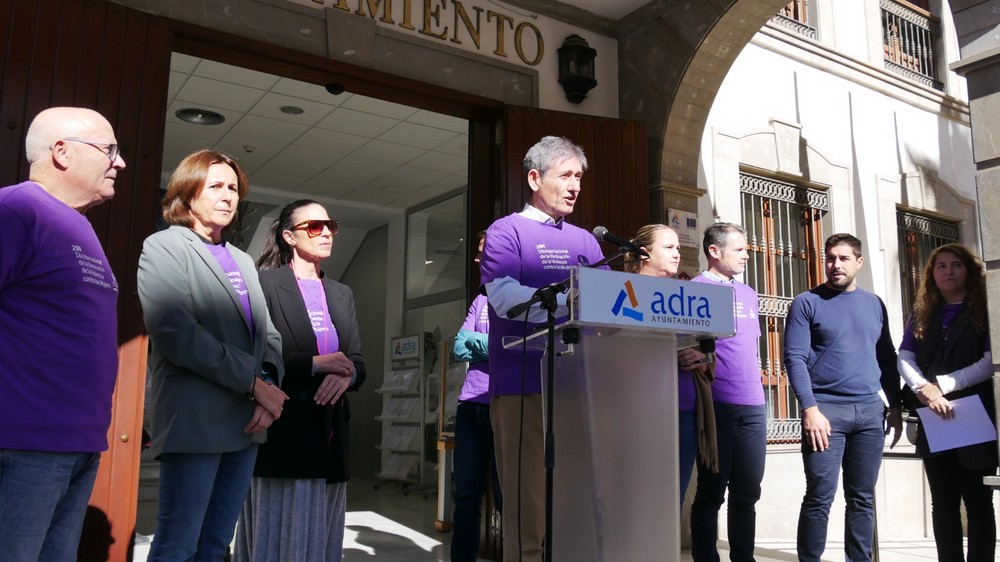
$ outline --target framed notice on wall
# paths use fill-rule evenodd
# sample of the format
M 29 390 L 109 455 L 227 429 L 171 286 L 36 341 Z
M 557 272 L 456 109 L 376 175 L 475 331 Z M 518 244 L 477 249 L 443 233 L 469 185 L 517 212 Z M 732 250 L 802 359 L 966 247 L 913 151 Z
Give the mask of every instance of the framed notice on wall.
M 667 225 L 671 227 L 677 234 L 681 245 L 688 246 L 699 247 L 701 243 L 700 237 L 698 231 L 698 217 L 696 213 L 671 209 L 667 209 L 667 216 L 668 220 Z

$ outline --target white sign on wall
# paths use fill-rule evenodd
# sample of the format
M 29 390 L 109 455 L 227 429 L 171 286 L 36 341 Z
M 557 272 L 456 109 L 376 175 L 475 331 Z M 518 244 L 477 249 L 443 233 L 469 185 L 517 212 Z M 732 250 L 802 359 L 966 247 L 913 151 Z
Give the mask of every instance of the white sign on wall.
M 415 335 L 411 336 L 391 338 L 392 360 L 411 359 L 419 358 L 420 344 L 421 335 Z
M 673 209 L 667 209 L 668 226 L 674 230 L 677 234 L 681 245 L 688 246 L 700 247 L 701 243 L 698 228 L 698 215 L 695 213 Z

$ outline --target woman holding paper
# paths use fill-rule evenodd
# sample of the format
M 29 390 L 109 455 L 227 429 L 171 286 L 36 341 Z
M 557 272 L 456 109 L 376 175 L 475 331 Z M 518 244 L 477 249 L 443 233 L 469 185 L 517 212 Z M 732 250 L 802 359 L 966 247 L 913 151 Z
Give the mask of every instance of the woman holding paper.
M 995 411 L 991 378 L 992 368 L 987 311 L 984 267 L 968 249 L 958 244 L 946 244 L 933 251 L 925 268 L 920 288 L 900 346 L 898 368 L 906 383 L 903 393 L 910 396 L 908 407 L 928 407 L 931 412 L 952 423 L 960 424 L 961 418 L 956 418 L 952 401 L 964 397 L 979 397 L 995 425 Z M 996 440 L 932 453 L 922 427 L 918 424 L 916 446 L 917 453 L 922 457 L 931 493 L 933 526 L 939 560 L 979 562 L 994 561 L 996 546 L 996 527 L 993 511 L 991 489 L 984 485 L 983 477 L 995 475 L 998 464 Z M 960 505 L 963 500 L 967 511 L 968 529 L 968 556 L 964 556 Z

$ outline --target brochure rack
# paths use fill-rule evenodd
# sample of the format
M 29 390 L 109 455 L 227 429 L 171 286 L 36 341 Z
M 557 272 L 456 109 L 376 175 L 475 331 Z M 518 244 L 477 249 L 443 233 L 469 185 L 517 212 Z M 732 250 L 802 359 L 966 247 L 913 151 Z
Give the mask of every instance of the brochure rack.
M 383 396 L 383 408 L 381 414 L 375 418 L 382 422 L 382 442 L 376 447 L 382 451 L 381 471 L 375 476 L 380 480 L 401 482 L 408 485 L 427 486 L 432 483 L 433 462 L 428 463 L 429 454 L 425 435 L 428 424 L 434 424 L 437 420 L 428 406 L 428 375 L 431 368 L 424 346 L 426 333 L 390 339 L 392 353 L 391 370 L 386 374 L 382 386 L 375 391 Z

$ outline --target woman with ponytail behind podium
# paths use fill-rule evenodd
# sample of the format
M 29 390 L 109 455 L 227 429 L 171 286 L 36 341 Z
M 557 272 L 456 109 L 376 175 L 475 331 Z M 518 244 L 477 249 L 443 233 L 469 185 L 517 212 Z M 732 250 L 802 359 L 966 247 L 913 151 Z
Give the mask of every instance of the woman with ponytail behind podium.
M 698 447 L 696 420 L 696 394 L 694 371 L 706 373 L 709 365 L 702 363 L 706 356 L 695 348 L 686 348 L 678 351 L 678 363 L 679 463 L 679 501 L 682 505 L 693 469 Z M 677 274 L 680 263 L 680 246 L 677 234 L 670 227 L 660 224 L 650 224 L 640 228 L 631 242 L 647 251 L 648 257 L 641 256 L 633 252 L 626 253 L 624 263 L 626 271 L 651 276 L 671 278 Z M 712 404 L 710 395 L 707 404 Z

